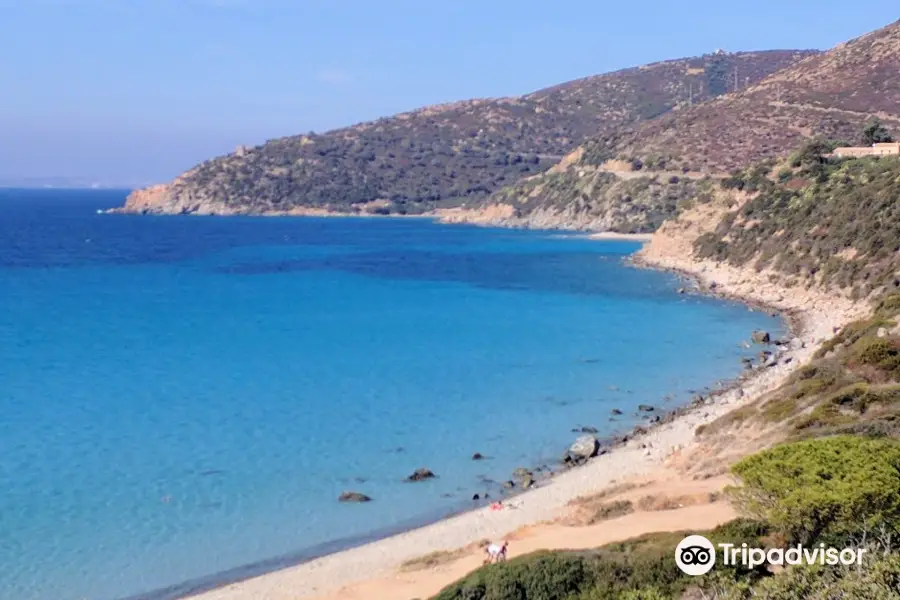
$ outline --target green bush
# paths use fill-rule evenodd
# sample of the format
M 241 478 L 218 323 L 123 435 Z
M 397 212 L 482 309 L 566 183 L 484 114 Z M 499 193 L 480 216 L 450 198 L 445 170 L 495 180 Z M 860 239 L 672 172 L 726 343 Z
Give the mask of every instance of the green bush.
M 743 459 L 731 469 L 742 484 L 728 491 L 744 514 L 766 521 L 791 541 L 809 543 L 826 534 L 843 535 L 884 524 L 894 528 L 900 526 L 900 443 L 892 440 L 837 436 L 782 445 Z
M 645 590 L 627 591 L 619 595 L 619 600 L 670 600 L 671 596 L 666 595 L 654 588 L 649 588 Z
M 590 573 L 583 554 L 540 552 L 513 559 L 506 563 L 485 566 L 475 571 L 462 580 L 447 587 L 436 596 L 434 600 L 564 600 L 578 593 L 590 583 Z
M 696 256 L 727 262 L 737 266 L 754 265 L 759 269 L 769 268 L 800 284 L 842 288 L 860 299 L 875 293 L 893 292 L 900 288 L 900 219 L 900 209 L 896 201 L 900 192 L 900 160 L 893 158 L 835 161 L 825 156 L 832 148 L 831 142 L 815 141 L 793 154 L 794 170 L 782 169 L 775 182 L 764 176 L 766 165 L 733 172 L 719 183 L 724 188 L 752 192 L 756 195 L 735 211 L 724 215 L 713 232 L 694 240 Z M 753 227 L 745 227 L 748 221 L 753 221 Z
M 863 569 L 823 566 L 819 565 L 790 567 L 780 574 L 763 581 L 750 592 L 739 595 L 735 594 L 724 596 L 728 600 L 743 600 L 752 598 L 758 600 L 896 600 L 900 595 L 900 556 L 894 554 L 875 558 L 864 564 Z

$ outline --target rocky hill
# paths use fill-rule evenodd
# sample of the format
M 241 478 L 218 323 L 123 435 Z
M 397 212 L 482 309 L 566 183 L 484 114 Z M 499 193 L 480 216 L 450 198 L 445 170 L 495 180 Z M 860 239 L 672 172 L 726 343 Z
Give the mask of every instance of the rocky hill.
M 811 138 L 818 137 L 857 143 L 866 122 L 877 116 L 896 137 L 900 132 L 900 22 L 840 45 L 825 53 L 811 56 L 736 93 L 729 93 L 698 105 L 678 108 L 654 119 L 609 131 L 586 142 L 565 160 L 566 172 L 554 169 L 541 176 L 522 181 L 481 202 L 468 202 L 464 217 L 457 215 L 456 220 L 479 220 L 484 212 L 509 215 L 508 224 L 541 227 L 547 225 L 604 228 L 625 232 L 653 230 L 663 218 L 677 213 L 677 202 L 689 201 L 692 188 L 676 183 L 684 178 L 720 177 L 764 159 L 784 156 Z M 632 190 L 625 207 L 610 173 L 629 179 Z M 678 186 L 661 195 L 654 190 L 670 180 Z
M 720 52 L 696 58 L 668 61 L 577 80 L 520 97 L 472 100 L 425 108 L 325 133 L 286 137 L 204 162 L 168 184 L 137 191 L 127 200 L 125 212 L 252 214 L 268 213 L 371 212 L 390 214 L 416 214 L 482 199 L 498 189 L 547 169 L 591 136 L 606 135 L 620 128 L 656 117 L 678 106 L 700 102 L 741 86 L 750 85 L 817 52 L 789 50 L 731 54 Z
M 705 273 L 705 277 L 724 282 L 734 274 L 751 281 L 756 290 L 762 286 L 780 290 L 772 296 L 823 293 L 833 305 L 842 300 L 855 301 L 900 290 L 900 156 L 840 158 L 829 155 L 830 146 L 814 140 L 790 155 L 787 160 L 773 166 L 769 160 L 716 182 L 709 194 L 685 205 L 681 213 L 663 224 L 643 252 L 654 265 Z

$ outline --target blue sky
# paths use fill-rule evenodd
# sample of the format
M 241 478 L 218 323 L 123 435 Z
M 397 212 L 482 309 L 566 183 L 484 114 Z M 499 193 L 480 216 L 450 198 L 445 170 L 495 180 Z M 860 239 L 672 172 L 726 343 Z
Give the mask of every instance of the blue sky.
M 0 178 L 57 176 L 90 178 L 105 182 L 140 183 L 166 180 L 206 158 L 230 151 L 238 143 L 254 144 L 275 137 L 313 130 L 321 131 L 432 103 L 475 97 L 515 95 L 580 77 L 659 60 L 696 55 L 722 48 L 731 51 L 776 48 L 826 48 L 897 20 L 896 0 L 644 0 L 640 2 L 497 0 L 457 0 L 450 2 L 393 0 L 0 0 Z

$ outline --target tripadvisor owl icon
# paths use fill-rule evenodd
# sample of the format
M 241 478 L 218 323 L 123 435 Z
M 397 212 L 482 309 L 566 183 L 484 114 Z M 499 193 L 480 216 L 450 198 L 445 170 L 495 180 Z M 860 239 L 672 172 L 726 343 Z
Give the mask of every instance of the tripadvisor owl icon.
M 675 560 L 678 567 L 687 575 L 696 576 L 708 573 L 713 567 L 715 563 L 715 547 L 707 538 L 697 535 L 692 535 L 683 539 L 675 549 Z

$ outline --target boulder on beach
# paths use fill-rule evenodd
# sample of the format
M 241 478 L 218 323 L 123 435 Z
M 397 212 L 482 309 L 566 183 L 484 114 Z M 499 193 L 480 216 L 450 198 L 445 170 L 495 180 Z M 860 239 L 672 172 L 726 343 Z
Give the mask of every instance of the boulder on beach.
M 407 477 L 407 481 L 413 482 L 422 481 L 429 479 L 435 478 L 436 476 L 432 471 L 426 468 L 420 468 L 415 470 L 411 475 Z
M 350 491 L 346 491 L 341 493 L 338 499 L 341 502 L 349 503 L 353 502 L 358 503 L 368 502 L 372 501 L 372 498 L 362 493 Z
M 576 460 L 585 460 L 596 455 L 599 448 L 599 442 L 594 435 L 589 434 L 578 437 L 568 450 L 567 455 Z
M 766 344 L 770 343 L 771 339 L 770 335 L 768 332 L 760 330 L 752 331 L 751 338 L 753 342 L 759 344 Z
M 655 409 L 655 407 L 651 405 L 645 404 L 641 404 L 638 406 L 638 410 L 642 412 L 653 412 Z

